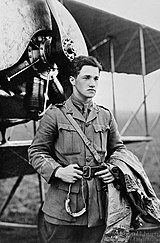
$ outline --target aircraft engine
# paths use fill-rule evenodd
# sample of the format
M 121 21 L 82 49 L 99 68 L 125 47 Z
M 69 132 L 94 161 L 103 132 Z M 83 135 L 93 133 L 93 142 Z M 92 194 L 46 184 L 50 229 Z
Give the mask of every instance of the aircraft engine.
M 88 55 L 87 48 L 81 32 L 77 24 L 71 15 L 58 0 L 4 0 L 0 2 L 0 31 L 1 35 L 0 42 L 0 128 L 4 142 L 5 131 L 7 127 L 31 120 L 38 120 L 42 116 L 49 105 L 64 101 L 71 93 L 71 87 L 68 80 L 68 69 L 72 60 L 77 55 Z
M 61 102 L 70 94 L 71 90 L 68 80 L 68 70 L 70 63 L 76 55 L 83 54 L 87 55 L 87 50 L 84 39 L 78 26 L 74 19 L 61 3 L 56 0 L 5 0 L 0 2 L 0 10 L 2 14 L 0 16 L 0 30 L 1 34 L 0 45 L 1 46 L 0 53 L 0 119 L 39 119 L 39 115 L 44 112 L 47 107 L 50 103 L 56 103 Z

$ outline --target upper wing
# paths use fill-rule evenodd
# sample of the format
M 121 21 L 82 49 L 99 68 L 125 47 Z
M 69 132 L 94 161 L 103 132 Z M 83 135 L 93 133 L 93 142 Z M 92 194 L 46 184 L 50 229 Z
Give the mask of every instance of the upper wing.
M 143 26 L 138 23 L 131 21 L 101 10 L 92 7 L 72 0 L 64 0 L 64 5 L 71 13 L 77 22 L 84 36 L 89 50 L 89 54 L 97 56 L 103 65 L 105 71 L 111 71 L 110 58 L 110 42 L 112 41 L 114 49 L 115 71 L 119 73 L 138 74 L 142 73 L 141 57 L 140 46 L 140 35 L 139 30 L 141 26 L 143 29 L 145 52 L 146 74 L 154 71 L 160 68 L 160 31 L 151 28 L 146 26 Z

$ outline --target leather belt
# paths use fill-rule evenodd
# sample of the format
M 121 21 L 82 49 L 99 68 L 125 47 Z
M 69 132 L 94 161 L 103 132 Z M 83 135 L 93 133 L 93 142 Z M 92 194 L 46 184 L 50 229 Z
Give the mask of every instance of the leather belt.
M 71 188 L 72 184 L 69 184 L 69 188 L 66 200 L 65 201 L 65 206 L 66 212 L 70 215 L 75 218 L 76 217 L 78 217 L 82 215 L 86 212 L 87 208 L 84 196 L 83 185 L 82 186 L 82 195 L 84 206 L 80 211 L 76 212 L 72 212 L 71 210 L 70 203 L 71 199 L 70 198 Z M 77 169 L 81 170 L 83 173 L 82 183 L 83 183 L 83 179 L 90 180 L 94 177 L 95 177 L 95 173 L 99 171 L 103 170 L 107 168 L 107 165 L 93 166 L 92 167 L 87 165 L 86 165 L 82 167 L 78 167 Z M 106 185 L 104 185 L 104 190 L 107 190 Z
M 77 168 L 83 172 L 83 178 L 87 180 L 90 180 L 95 177 L 95 173 L 102 170 L 106 169 L 107 167 L 106 165 L 94 166 L 90 166 L 86 165 L 82 167 Z

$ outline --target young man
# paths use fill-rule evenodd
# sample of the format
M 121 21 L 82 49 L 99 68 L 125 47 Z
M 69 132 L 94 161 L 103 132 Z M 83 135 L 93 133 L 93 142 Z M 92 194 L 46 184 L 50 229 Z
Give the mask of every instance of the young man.
M 115 165 L 111 165 L 101 169 L 101 165 L 112 155 L 117 152 L 120 153 L 127 150 L 120 137 L 115 120 L 111 112 L 107 109 L 93 103 L 92 98 L 95 96 L 98 85 L 101 67 L 98 61 L 93 57 L 80 56 L 73 59 L 70 77 L 70 81 L 74 91 L 67 101 L 62 104 L 56 106 L 52 106 L 45 114 L 41 120 L 40 124 L 32 144 L 29 149 L 29 160 L 32 165 L 37 171 L 50 185 L 42 210 L 43 210 L 47 232 L 48 243 L 96 243 L 100 242 L 105 228 L 105 219 L 107 204 L 106 192 L 101 188 L 105 185 L 114 184 L 115 178 L 111 172 Z M 99 155 L 100 161 L 98 162 L 77 131 L 67 118 L 68 113 L 76 121 L 92 145 Z
M 73 127 L 61 111 L 61 105 L 57 107 L 53 105 L 46 113 L 42 119 L 35 137 L 29 151 L 30 163 L 51 186 L 46 196 L 43 208 L 48 229 L 53 234 L 49 242 L 60 243 L 64 242 L 73 243 L 79 242 L 84 243 L 95 243 L 100 242 L 105 226 L 104 216 L 105 200 L 105 193 L 102 189 L 101 183 L 111 183 L 114 179 L 108 168 L 96 173 L 94 177 L 88 180 L 83 178 L 83 172 L 77 168 L 87 165 L 91 167 L 98 165 L 91 153 Z M 102 164 L 105 160 L 107 150 L 112 151 L 125 148 L 120 138 L 115 121 L 109 110 L 100 107 L 93 103 L 92 98 L 95 96 L 98 85 L 101 68 L 101 66 L 94 57 L 79 56 L 73 61 L 70 79 L 73 89 L 73 93 L 69 99 L 62 105 L 66 112 L 71 114 L 80 126 L 87 137 L 93 144 L 100 156 Z M 66 211 L 65 204 L 70 184 L 70 211 L 77 212 L 85 207 L 86 211 L 78 217 L 74 217 Z M 88 114 L 84 117 L 83 113 L 84 107 L 87 107 Z

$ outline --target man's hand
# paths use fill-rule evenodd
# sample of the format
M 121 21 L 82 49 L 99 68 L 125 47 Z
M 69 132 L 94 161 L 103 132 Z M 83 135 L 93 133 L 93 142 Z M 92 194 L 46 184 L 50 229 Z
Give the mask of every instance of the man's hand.
M 55 177 L 59 178 L 65 182 L 70 183 L 75 183 L 77 180 L 82 178 L 82 176 L 83 172 L 78 169 L 80 167 L 76 164 L 72 164 L 70 165 L 69 165 L 63 168 L 64 167 L 59 167 L 56 172 L 55 175 Z
M 114 177 L 111 172 L 110 172 L 108 168 L 105 169 L 95 173 L 95 176 L 98 176 L 98 178 L 103 179 L 101 180 L 105 183 L 109 183 L 113 182 L 115 178 Z

